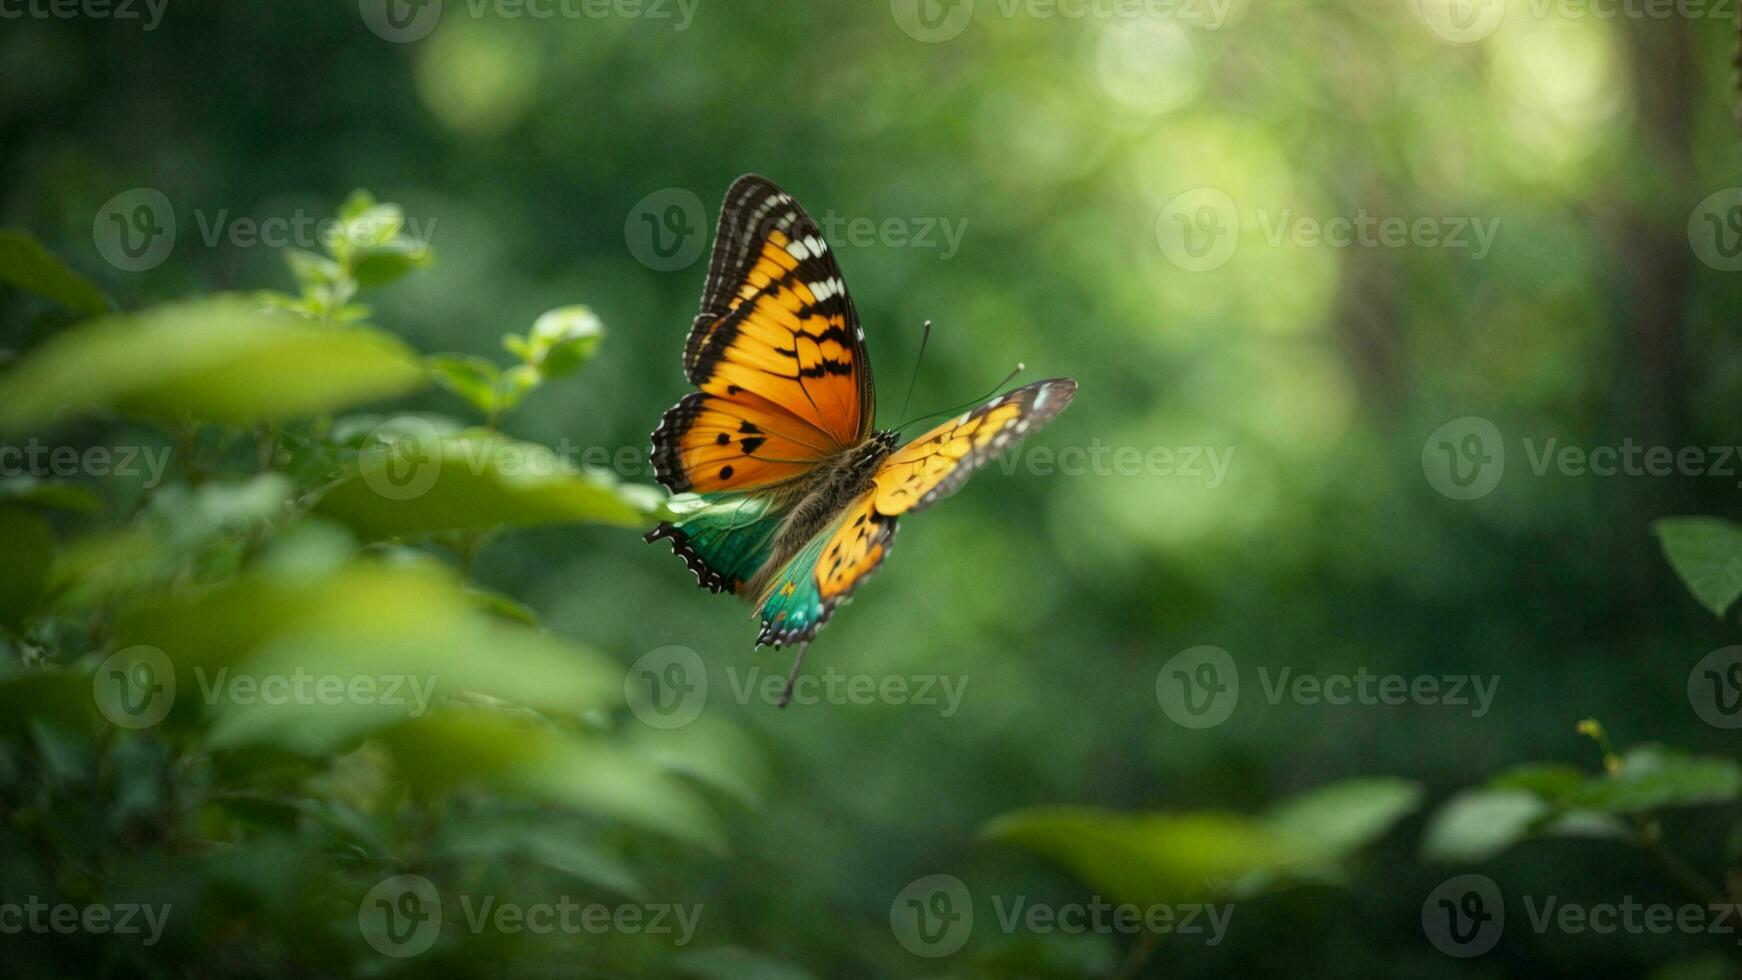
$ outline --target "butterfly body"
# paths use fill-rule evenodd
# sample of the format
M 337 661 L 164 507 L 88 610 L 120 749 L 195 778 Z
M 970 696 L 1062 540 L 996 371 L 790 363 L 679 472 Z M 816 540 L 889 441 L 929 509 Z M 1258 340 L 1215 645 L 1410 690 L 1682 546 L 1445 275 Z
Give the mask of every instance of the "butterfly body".
M 875 394 L 862 329 L 838 267 L 817 226 L 789 195 L 762 177 L 745 176 L 728 189 L 702 303 L 684 350 L 685 375 L 698 388 L 667 411 L 652 439 L 655 475 L 672 493 L 676 518 L 649 531 L 647 541 L 669 540 L 705 589 L 736 594 L 754 603 L 761 626 L 757 644 L 804 644 L 888 553 L 899 515 L 922 509 L 957 489 L 970 472 L 1061 411 L 1075 395 L 1075 381 L 1054 378 L 1012 390 L 902 445 L 895 430 L 874 430 Z

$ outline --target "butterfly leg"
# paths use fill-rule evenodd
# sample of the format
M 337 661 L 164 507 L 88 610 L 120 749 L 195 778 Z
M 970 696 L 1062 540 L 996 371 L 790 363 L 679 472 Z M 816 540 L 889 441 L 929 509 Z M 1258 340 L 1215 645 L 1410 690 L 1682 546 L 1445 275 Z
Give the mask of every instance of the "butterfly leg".
M 800 671 L 809 643 L 807 641 L 798 645 L 798 651 L 788 676 L 781 696 L 776 707 L 784 708 L 791 699 L 795 683 Z

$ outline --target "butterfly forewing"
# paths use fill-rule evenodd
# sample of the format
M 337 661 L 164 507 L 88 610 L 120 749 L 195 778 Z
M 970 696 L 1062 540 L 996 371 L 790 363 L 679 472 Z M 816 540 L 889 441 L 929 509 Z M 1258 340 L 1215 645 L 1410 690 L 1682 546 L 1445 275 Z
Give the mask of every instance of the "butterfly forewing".
M 690 381 L 705 391 L 730 400 L 745 391 L 770 401 L 831 438 L 837 450 L 860 443 L 870 434 L 875 412 L 873 383 L 862 330 L 838 265 L 816 222 L 785 192 L 761 176 L 740 177 L 727 192 L 701 307 L 685 347 L 685 369 Z

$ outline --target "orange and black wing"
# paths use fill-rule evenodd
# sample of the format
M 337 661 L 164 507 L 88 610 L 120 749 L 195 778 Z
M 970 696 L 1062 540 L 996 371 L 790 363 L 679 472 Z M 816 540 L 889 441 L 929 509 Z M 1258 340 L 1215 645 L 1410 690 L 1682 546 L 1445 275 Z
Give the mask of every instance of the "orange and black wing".
M 807 641 L 889 553 L 899 515 L 926 508 L 962 485 L 975 469 L 996 458 L 1017 440 L 1050 421 L 1072 401 L 1077 388 L 1075 380 L 1063 378 L 1036 382 L 1009 392 L 922 435 L 893 453 L 876 473 L 874 487 L 849 506 L 835 523 L 789 562 L 773 579 L 758 605 L 762 631 L 757 642 L 782 645 Z
M 818 226 L 788 194 L 762 176 L 742 176 L 727 192 L 700 309 L 684 349 L 686 377 L 700 389 L 667 412 L 654 436 L 654 465 L 659 480 L 675 492 L 753 491 L 803 474 L 820 459 L 861 443 L 870 433 L 875 412 L 872 376 L 860 324 L 836 261 Z

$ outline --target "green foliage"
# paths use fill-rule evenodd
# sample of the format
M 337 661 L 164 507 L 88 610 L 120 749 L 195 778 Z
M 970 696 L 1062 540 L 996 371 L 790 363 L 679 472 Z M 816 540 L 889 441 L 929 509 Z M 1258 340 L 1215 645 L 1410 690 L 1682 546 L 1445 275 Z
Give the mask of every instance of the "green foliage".
M 1221 812 L 1126 814 L 1086 807 L 1034 807 L 1002 815 L 981 830 L 984 838 L 1020 846 L 1058 861 L 1087 883 L 1114 898 L 1143 906 L 1201 901 L 1209 898 L 1254 894 L 1325 877 L 1418 806 L 1421 787 L 1401 780 L 1375 779 L 1332 784 L 1282 802 L 1262 818 Z
M 761 805 L 768 779 L 756 744 L 720 719 L 680 732 L 653 731 L 625 719 L 622 669 L 614 659 L 543 627 L 524 603 L 470 584 L 440 557 L 457 550 L 463 570 L 489 535 L 532 524 L 642 525 L 664 510 L 659 492 L 569 468 L 547 447 L 418 415 L 333 417 L 331 412 L 413 390 L 425 373 L 404 343 L 363 323 L 357 294 L 429 264 L 430 254 L 402 236 L 403 212 L 359 192 L 346 202 L 327 254 L 288 253 L 301 295 L 206 296 L 77 323 L 34 348 L 1 380 L 0 425 L 13 432 L 76 420 L 165 428 L 167 479 L 136 486 L 126 507 L 76 481 L 18 477 L 0 482 L 0 730 L 0 840 L 33 857 L 0 873 L 0 885 L 76 902 L 157 901 L 181 911 L 162 949 L 106 950 L 120 972 L 186 973 L 195 959 L 231 945 L 229 970 L 260 975 L 285 963 L 318 974 L 366 972 L 379 955 L 358 925 L 372 887 L 408 871 L 432 881 L 437 895 L 540 896 L 548 883 L 603 901 L 655 897 L 636 858 L 648 849 L 725 854 L 724 809 Z M 603 329 L 583 307 L 551 313 L 517 342 L 533 385 L 574 375 L 598 345 Z M 463 971 L 470 956 L 567 964 L 581 942 L 599 962 L 644 960 L 650 953 L 624 937 L 581 937 L 483 952 L 448 939 L 426 955 L 438 971 Z M 21 236 L 0 240 L 0 279 L 36 289 L 88 313 L 103 312 L 78 279 Z M 462 932 L 462 907 L 445 901 L 442 913 Z
M 96 315 L 108 310 L 108 301 L 95 283 L 77 273 L 41 245 L 35 237 L 24 231 L 0 229 L 0 281 L 49 299 L 78 314 Z
M 1721 617 L 1742 593 L 1742 525 L 1717 517 L 1684 517 L 1659 519 L 1653 525 L 1669 563 L 1690 593 L 1716 616 Z
M 432 355 L 424 361 L 432 380 L 460 397 L 483 415 L 487 425 L 493 426 L 518 407 L 527 394 L 549 381 L 559 379 L 579 371 L 595 353 L 604 337 L 604 325 L 590 309 L 582 305 L 554 309 L 540 316 L 526 335 L 504 334 L 503 347 L 522 362 L 504 369 L 487 359 L 473 355 L 443 354 Z

